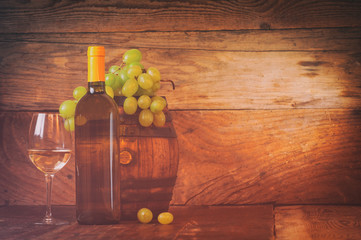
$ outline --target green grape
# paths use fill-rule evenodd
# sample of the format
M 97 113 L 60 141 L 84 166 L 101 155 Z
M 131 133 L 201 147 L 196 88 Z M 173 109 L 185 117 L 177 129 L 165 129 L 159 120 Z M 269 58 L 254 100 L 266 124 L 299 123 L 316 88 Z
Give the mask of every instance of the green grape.
M 138 97 L 142 95 L 144 95 L 144 89 L 143 89 L 140 87 L 139 86 L 137 92 L 132 96 L 138 96 Z
M 137 110 L 138 103 L 136 98 L 134 97 L 127 97 L 124 102 L 123 105 L 124 112 L 129 115 L 130 115 L 134 114 Z
M 127 97 L 130 97 L 134 95 L 137 91 L 139 87 L 138 84 L 137 80 L 136 80 L 133 78 L 131 78 L 126 81 L 122 88 L 122 94 Z
M 143 73 L 138 76 L 138 82 L 139 86 L 143 88 L 144 89 L 148 89 L 152 88 L 153 84 L 153 81 L 150 75 L 146 73 Z
M 139 114 L 139 123 L 144 127 L 148 127 L 152 124 L 154 117 L 152 112 L 148 109 L 143 109 Z
M 133 95 L 136 96 L 143 96 L 141 95 L 153 96 L 154 94 L 152 90 L 150 89 L 144 89 L 140 87 L 139 86 L 138 91 Z
M 141 209 L 137 212 L 137 216 L 138 220 L 142 223 L 147 223 L 151 222 L 153 218 L 153 214 L 152 214 L 151 210 L 150 210 L 147 208 L 143 208 Z
M 152 90 L 153 89 L 143 89 L 144 91 L 143 90 L 144 94 L 145 95 L 150 96 L 154 96 L 154 94 Z
M 136 65 L 133 66 L 128 68 L 127 73 L 128 77 L 131 78 L 138 77 L 141 73 L 142 75 L 142 70 L 140 66 Z
M 155 99 L 157 100 L 153 100 L 150 106 L 150 110 L 154 113 L 158 113 L 162 111 L 163 110 L 165 106 L 161 100 Z
M 159 90 L 160 88 L 160 82 L 155 82 L 152 87 L 153 88 L 151 88 L 153 92 L 155 92 Z
M 87 92 L 87 89 L 85 87 L 81 86 L 77 87 L 76 87 L 73 92 L 73 97 L 77 100 L 79 101 Z
M 120 66 L 114 65 L 109 68 L 109 73 L 113 73 L 113 75 L 116 71 L 120 70 Z
M 126 66 L 122 66 L 124 67 L 120 70 L 125 70 L 123 71 L 127 72 L 129 68 L 129 65 L 124 65 Z
M 123 56 L 123 62 L 127 64 L 129 64 L 135 62 L 140 62 L 142 58 L 142 56 L 141 52 L 137 49 L 131 49 L 127 51 L 126 51 Z
M 69 118 L 65 119 L 64 124 L 64 128 L 68 131 L 74 131 L 75 127 L 74 121 L 74 117 Z
M 165 125 L 166 119 L 165 115 L 162 110 L 161 112 L 155 113 L 154 116 L 153 124 L 157 127 L 161 127 Z
M 110 96 L 112 98 L 114 98 L 114 94 L 113 89 L 109 86 L 105 86 L 105 90 L 106 94 Z
M 123 86 L 120 76 L 114 74 L 115 78 L 114 84 L 111 86 L 113 89 L 114 92 L 115 90 L 122 87 Z
M 168 104 L 167 103 L 165 99 L 166 98 L 164 98 L 160 96 L 154 96 L 150 99 L 152 99 L 152 101 L 157 100 L 161 101 L 163 103 L 164 107 Z
M 172 223 L 174 218 L 172 214 L 168 212 L 163 212 L 159 214 L 158 217 L 158 222 L 162 224 L 168 224 Z
M 120 76 L 120 74 L 122 70 L 121 68 L 120 70 L 118 70 L 112 74 Z
M 151 98 L 149 96 L 145 95 L 141 95 L 138 99 L 138 106 L 142 109 L 148 109 L 150 106 L 151 102 Z
M 121 86 L 122 84 L 122 87 L 129 78 L 126 71 L 122 69 L 123 70 L 116 71 L 118 72 L 114 73 L 120 77 Z
M 152 96 L 154 95 L 153 91 L 150 89 L 144 89 L 140 87 L 139 87 L 138 91 L 133 95 L 138 96 L 139 96 L 143 95 Z
M 121 96 L 122 94 L 122 88 L 118 88 L 112 91 L 114 91 L 114 96 Z
M 129 64 L 128 67 L 132 67 L 132 66 L 136 65 L 140 66 L 142 70 L 145 69 L 143 64 L 142 64 L 139 62 L 133 62 Z
M 147 70 L 147 72 L 152 78 L 154 82 L 159 82 L 161 79 L 160 73 L 157 68 L 153 67 L 149 67 Z
M 75 113 L 76 103 L 74 101 L 70 100 L 66 100 L 60 105 L 59 110 L 60 116 L 64 117 L 62 118 L 67 118 L 74 117 Z
M 69 118 L 67 119 L 70 127 L 70 131 L 74 131 L 75 127 L 75 124 L 74 117 Z
M 66 131 L 70 131 L 70 125 L 68 119 L 65 119 L 64 122 L 64 127 Z
M 113 87 L 113 86 L 115 82 L 115 75 L 112 73 L 107 73 L 109 74 L 105 74 L 105 85 L 108 86 Z

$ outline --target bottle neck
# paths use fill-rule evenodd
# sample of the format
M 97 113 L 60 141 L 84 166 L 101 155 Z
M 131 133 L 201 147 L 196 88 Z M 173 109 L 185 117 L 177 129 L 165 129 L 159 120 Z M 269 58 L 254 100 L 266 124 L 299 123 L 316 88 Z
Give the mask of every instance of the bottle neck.
M 91 94 L 100 94 L 105 92 L 105 83 L 102 81 L 98 81 L 94 82 L 88 82 L 88 92 Z

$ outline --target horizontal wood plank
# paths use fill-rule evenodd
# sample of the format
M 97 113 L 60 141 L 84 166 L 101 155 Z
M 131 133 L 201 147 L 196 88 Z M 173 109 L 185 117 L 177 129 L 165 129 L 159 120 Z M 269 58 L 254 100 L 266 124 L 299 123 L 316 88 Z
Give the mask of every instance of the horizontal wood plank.
M 269 202 L 289 204 L 312 203 L 361 204 L 361 112 L 353 110 L 280 110 L 264 111 L 173 111 L 173 119 L 178 137 L 180 149 L 180 158 L 178 176 L 173 197 L 173 204 L 199 205 L 228 204 L 249 204 Z
M 133 2 L 119 2 L 114 0 L 103 2 L 99 2 L 95 0 L 77 1 L 14 1 L 9 0 L 1 2 L 0 15 L 0 32 L 7 32 L 109 32 L 120 31 L 144 31 L 148 30 L 155 31 L 220 30 L 299 28 L 361 26 L 360 14 L 361 10 L 361 3 L 357 1 L 333 1 L 329 0 L 315 1 L 310 0 L 294 1 L 279 0 L 275 1 L 225 1 L 155 1 L 145 0 Z
M 154 220 L 148 224 L 141 224 L 136 221 L 124 221 L 116 225 L 95 225 L 91 226 L 79 225 L 75 222 L 75 206 L 53 206 L 53 212 L 55 217 L 70 221 L 70 225 L 60 226 L 51 226 L 45 227 L 32 224 L 43 216 L 44 208 L 39 206 L 12 206 L 0 208 L 0 235 L 3 240 L 18 239 L 116 239 L 122 238 L 131 239 L 255 239 L 292 239 L 296 240 L 321 239 L 360 239 L 361 235 L 360 221 L 361 217 L 361 206 L 335 206 L 331 205 L 289 206 L 255 205 L 257 206 L 235 206 L 229 207 L 221 206 L 207 207 L 203 206 L 173 207 L 169 210 L 174 214 L 174 222 L 170 225 L 161 225 Z
M 359 110 L 297 109 L 293 110 L 191 111 L 170 111 L 178 138 L 180 159 L 176 184 L 173 191 L 172 205 L 254 204 L 272 202 L 283 204 L 327 203 L 342 204 L 361 204 L 361 114 Z M 0 205 L 42 205 L 45 201 L 45 186 L 42 174 L 31 164 L 26 153 L 26 139 L 31 113 L 15 112 L 4 113 L 0 114 L 1 147 L 0 156 Z M 67 166 L 56 174 L 54 184 L 54 204 L 75 205 L 74 170 L 74 159 L 71 159 Z
M 228 239 L 252 239 L 256 240 L 261 239 L 273 239 L 273 232 L 274 222 L 272 205 L 262 205 L 258 206 L 220 207 L 173 207 L 169 210 L 174 216 L 174 221 L 169 225 L 162 225 L 158 223 L 155 215 L 152 222 L 148 224 L 142 224 L 137 221 L 123 221 L 119 224 L 111 225 L 78 225 L 75 221 L 75 206 L 56 206 L 54 209 L 54 216 L 61 219 L 65 219 L 71 222 L 71 225 L 59 226 L 34 226 L 34 222 L 41 218 L 43 213 L 41 208 L 36 206 L 17 206 L 0 208 L 0 233 L 1 239 L 7 240 L 14 239 L 109 239 L 144 239 L 149 240 L 154 239 L 158 240 L 167 239 L 220 239 L 225 237 Z
M 289 239 L 298 240 L 304 240 L 311 239 L 315 240 L 328 239 L 335 239 L 333 240 L 341 239 L 356 240 L 361 239 L 361 206 L 284 206 L 284 207 L 275 207 L 275 233 L 276 239 L 283 240 Z
M 2 240 L 9 240 L 28 239 L 26 240 L 35 239 L 45 239 L 41 237 L 41 236 L 49 232 L 55 231 L 59 228 L 62 228 L 62 226 L 40 226 L 33 223 L 39 222 L 44 217 L 45 213 L 45 206 L 9 206 L 7 207 L 0 207 L 0 236 Z M 75 221 L 74 214 L 75 210 L 75 206 L 53 206 L 52 209 L 53 216 L 72 223 Z
M 356 51 L 347 50 L 327 51 L 238 51 L 178 49 L 164 49 L 140 48 L 143 53 L 145 67 L 156 66 L 161 71 L 163 79 L 172 79 L 176 86 L 175 92 L 169 83 L 164 83 L 158 94 L 167 96 L 170 109 L 274 109 L 313 108 L 359 108 L 361 104 L 361 70 L 359 66 L 361 62 L 359 49 L 355 46 L 359 43 L 360 38 L 356 38 L 352 45 Z M 20 41 L 0 44 L 0 49 L 2 53 L 0 76 L 0 110 L 11 111 L 23 111 L 56 110 L 62 101 L 72 98 L 72 92 L 75 87 L 81 85 L 86 86 L 87 63 L 86 50 L 88 44 L 78 45 L 75 40 L 70 44 L 50 42 L 46 43 L 36 42 L 21 43 Z M 127 48 L 107 47 L 106 67 L 120 63 L 122 55 Z
M 54 44 L 54 48 L 59 44 L 66 44 L 77 45 L 79 52 L 82 47 L 86 47 L 89 45 L 101 44 L 106 46 L 107 53 L 115 51 L 120 48 L 124 49 L 137 47 L 138 48 L 155 49 L 152 51 L 157 51 L 157 49 L 174 49 L 222 51 L 242 51 L 246 52 L 255 51 L 257 52 L 262 51 L 352 51 L 360 48 L 361 38 L 361 27 L 354 27 L 352 28 L 327 28 L 305 29 L 262 30 L 240 30 L 228 31 L 224 30 L 212 31 L 191 31 L 153 32 L 154 31 L 140 32 L 110 32 L 100 33 L 96 32 L 78 33 L 50 33 L 46 34 L 38 33 L 14 33 L 2 34 L 0 37 L 0 44 L 15 43 L 33 43 Z

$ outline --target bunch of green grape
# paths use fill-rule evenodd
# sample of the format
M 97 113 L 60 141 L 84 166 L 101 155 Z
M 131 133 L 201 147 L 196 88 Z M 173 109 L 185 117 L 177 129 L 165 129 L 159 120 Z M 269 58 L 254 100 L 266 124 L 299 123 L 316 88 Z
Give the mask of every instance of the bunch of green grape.
M 157 127 L 161 127 L 165 125 L 166 117 L 163 110 L 166 106 L 166 100 L 159 96 L 155 96 L 151 97 L 147 95 L 141 95 L 138 99 L 132 96 L 126 98 L 123 104 L 123 108 L 125 113 L 130 115 L 135 114 L 139 106 L 140 110 L 138 119 L 140 124 L 144 127 L 148 127 L 153 124 Z
M 126 98 L 123 105 L 124 111 L 127 115 L 132 115 L 136 113 L 139 106 L 141 110 L 139 114 L 139 122 L 142 126 L 147 127 L 151 126 L 152 124 L 158 127 L 164 126 L 166 119 L 163 109 L 166 107 L 166 100 L 159 96 L 155 96 L 155 94 L 160 88 L 160 82 L 161 78 L 160 73 L 157 68 L 153 67 L 146 69 L 144 67 L 140 62 L 142 58 L 141 52 L 137 49 L 130 49 L 124 53 L 121 65 L 114 65 L 109 68 L 109 72 L 105 74 L 105 88 L 106 92 L 110 97 L 114 98 L 114 96 L 125 96 Z M 60 115 L 65 119 L 64 125 L 67 131 L 74 131 L 75 125 L 74 118 L 76 105 L 79 100 L 85 95 L 87 91 L 85 87 L 80 86 L 74 89 L 73 94 L 74 100 L 67 100 L 62 103 L 59 108 Z M 82 120 L 77 119 L 77 123 Z
M 139 106 L 141 110 L 139 114 L 139 122 L 142 126 L 147 127 L 151 126 L 153 124 L 158 127 L 164 126 L 166 119 L 163 109 L 166 107 L 166 102 L 164 98 L 154 95 L 160 88 L 160 82 L 161 78 L 159 70 L 154 67 L 145 68 L 141 62 L 142 58 L 141 52 L 137 49 L 130 49 L 124 53 L 122 66 L 114 65 L 109 68 L 109 72 L 105 76 L 105 84 L 113 89 L 115 96 L 125 96 L 126 98 L 123 105 L 124 111 L 127 115 L 132 115 L 136 113 Z

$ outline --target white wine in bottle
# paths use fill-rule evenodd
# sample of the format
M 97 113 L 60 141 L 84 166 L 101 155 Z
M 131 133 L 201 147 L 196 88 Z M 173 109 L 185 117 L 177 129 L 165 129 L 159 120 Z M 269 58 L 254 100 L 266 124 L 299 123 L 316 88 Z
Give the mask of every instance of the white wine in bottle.
M 114 100 L 105 93 L 105 52 L 104 47 L 96 46 L 88 48 L 88 91 L 85 96 L 81 98 L 77 104 L 75 115 L 75 150 L 76 172 L 76 216 L 79 224 L 113 224 L 120 222 L 120 201 L 119 134 L 118 130 L 119 122 L 119 115 L 118 108 Z

